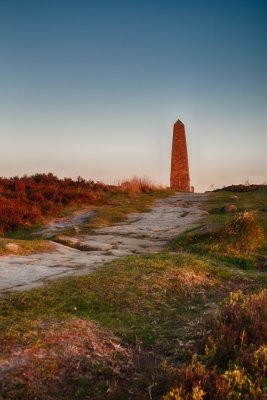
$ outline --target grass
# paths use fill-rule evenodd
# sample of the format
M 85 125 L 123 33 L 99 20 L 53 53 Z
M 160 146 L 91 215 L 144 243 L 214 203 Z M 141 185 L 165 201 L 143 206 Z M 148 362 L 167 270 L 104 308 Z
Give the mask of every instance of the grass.
M 215 323 L 206 325 L 206 334 L 201 348 L 186 366 L 176 368 L 170 367 L 169 371 L 174 387 L 164 396 L 164 400 L 225 399 L 266 399 L 266 370 L 267 352 L 266 341 L 267 291 L 260 291 L 259 285 L 255 285 L 255 293 L 244 295 L 244 290 L 231 294 L 230 298 L 217 315 Z M 250 275 L 254 281 L 258 274 L 259 260 L 266 265 L 267 238 L 266 187 L 257 192 L 241 193 L 218 192 L 210 194 L 204 207 L 209 213 L 204 222 L 205 229 L 198 229 L 178 237 L 171 243 L 170 248 L 174 251 L 186 251 L 200 257 L 204 255 L 218 265 L 221 263 L 224 267 L 244 271 L 244 277 Z M 235 204 L 237 208 L 237 213 L 223 213 L 224 204 Z M 260 286 L 266 287 L 266 275 L 260 272 Z
M 129 343 L 133 343 L 136 335 L 147 345 L 153 343 L 161 329 L 166 329 L 165 333 L 171 330 L 175 320 L 182 317 L 176 313 L 177 309 L 182 309 L 187 313 L 188 305 L 194 305 L 196 299 L 201 300 L 201 294 L 207 291 L 211 297 L 215 292 L 223 290 L 224 281 L 233 279 L 242 283 L 247 282 L 247 276 L 244 280 L 242 275 L 225 268 L 216 266 L 210 261 L 189 255 L 162 255 L 133 256 L 126 259 L 119 260 L 101 268 L 88 276 L 64 279 L 55 282 L 41 289 L 8 296 L 1 300 L 1 310 L 6 328 L 10 334 L 13 326 L 13 322 L 19 315 L 22 320 L 35 318 L 37 308 L 40 317 L 45 318 L 52 315 L 57 318 L 76 317 L 96 320 L 113 329 Z M 158 320 L 162 321 L 163 317 L 164 324 L 157 324 Z
M 45 252 L 51 250 L 52 246 L 48 241 L 44 240 L 25 240 L 13 239 L 13 240 L 6 238 L 1 238 L 0 241 L 0 256 L 11 255 L 28 255 L 34 253 L 41 252 Z
M 259 258 L 266 259 L 267 245 L 267 214 L 264 207 L 266 196 L 266 191 L 239 193 L 220 192 L 216 192 L 209 195 L 208 199 L 203 208 L 209 212 L 208 216 L 203 220 L 203 225 L 198 229 L 186 233 L 175 238 L 170 245 L 170 249 L 174 251 L 186 250 L 194 254 L 207 255 L 214 260 L 220 260 L 227 265 L 244 269 L 257 268 Z M 225 204 L 230 203 L 230 200 L 234 200 L 234 203 L 237 207 L 237 213 L 225 213 L 221 210 Z
M 182 249 L 184 247 L 194 252 L 216 254 L 227 256 L 245 256 L 250 257 L 265 247 L 266 243 L 266 233 L 258 221 L 258 217 L 255 213 L 250 211 L 251 212 L 240 213 L 228 223 L 218 230 L 214 232 L 196 232 L 192 231 L 178 237 L 172 242 L 170 247 L 174 250 L 181 247 Z
M 259 218 L 260 222 L 267 232 L 267 215 L 266 200 L 267 190 L 263 188 L 261 190 L 253 192 L 229 192 L 225 191 L 213 192 L 209 194 L 207 201 L 203 204 L 203 208 L 209 213 L 207 217 L 202 223 L 218 223 L 225 224 L 231 220 L 232 216 L 231 214 L 227 214 L 222 211 L 222 207 L 226 204 L 233 204 L 237 206 L 237 212 L 253 211 L 257 211 Z
M 267 286 L 267 276 L 249 271 L 245 273 L 219 265 L 204 257 L 200 258 L 189 254 L 160 254 L 154 255 L 134 256 L 116 261 L 100 268 L 89 276 L 61 279 L 36 290 L 8 295 L 2 298 L 0 303 L 2 352 L 7 348 L 46 348 L 47 344 L 43 331 L 50 331 L 53 324 L 61 324 L 65 327 L 67 322 L 76 324 L 80 321 L 94 321 L 121 340 L 121 345 L 129 352 L 138 347 L 138 357 L 154 361 L 151 365 L 144 365 L 145 371 L 135 363 L 133 370 L 138 374 L 133 382 L 128 382 L 129 398 L 136 398 L 138 391 L 145 393 L 149 385 L 154 381 L 155 386 L 152 393 L 159 397 L 163 391 L 161 382 L 163 374 L 160 364 L 165 360 L 169 363 L 182 362 L 190 358 L 193 344 L 203 336 L 205 323 L 216 304 L 228 296 L 232 290 L 240 289 L 250 291 Z M 121 389 L 129 377 L 122 378 L 121 387 L 117 389 L 110 398 L 119 398 Z M 24 381 L 25 395 L 20 393 L 21 398 L 32 398 L 29 386 Z M 107 382 L 112 386 L 117 377 L 111 371 Z M 53 373 L 54 379 L 59 379 L 60 370 L 58 366 Z M 124 368 L 129 368 L 133 364 L 126 358 Z M 74 395 L 73 390 L 70 398 L 84 398 Z M 93 383 L 89 380 L 85 378 L 86 385 Z M 83 371 L 79 371 L 79 377 L 83 376 Z M 71 391 L 70 386 L 65 389 Z M 92 398 L 98 398 L 91 394 Z M 40 398 L 49 399 L 45 396 Z
M 222 325 L 223 310 L 218 316 L 215 324 L 211 325 L 211 319 L 219 305 L 226 300 L 227 315 L 240 317 L 235 326 L 242 326 L 243 321 L 250 321 L 249 333 L 254 325 L 261 326 L 263 313 L 259 313 L 260 291 L 267 287 L 267 275 L 255 269 L 255 257 L 258 252 L 265 253 L 265 216 L 262 193 L 249 193 L 241 194 L 219 192 L 210 194 L 204 208 L 210 211 L 204 224 L 221 223 L 218 231 L 205 233 L 197 231 L 178 237 L 164 253 L 133 256 L 115 261 L 100 268 L 86 276 L 61 279 L 34 290 L 6 295 L 0 299 L 0 331 L 2 363 L 7 369 L 1 382 L 4 398 L 28 400 L 73 399 L 160 399 L 166 393 L 166 399 L 211 399 L 215 397 L 204 397 L 204 392 L 215 390 L 213 384 L 217 378 L 213 370 L 218 364 L 219 344 L 229 325 Z M 167 195 L 167 193 L 130 194 L 120 193 L 115 195 L 108 194 L 105 201 L 99 208 L 97 217 L 86 226 L 85 231 L 123 220 L 129 212 L 142 212 L 147 210 L 156 198 Z M 234 384 L 229 388 L 236 390 L 234 376 L 242 370 L 242 361 L 247 360 L 244 352 L 244 359 L 232 357 L 231 362 L 238 361 L 236 371 L 228 362 L 228 356 L 224 356 L 225 365 L 218 373 L 218 382 L 222 381 L 225 373 Z M 248 380 L 256 377 L 257 369 L 253 357 L 262 357 L 260 348 L 254 348 L 247 354 L 251 363 L 250 372 L 241 376 L 246 387 Z M 235 199 L 239 212 L 233 215 L 223 214 L 220 209 L 234 195 L 241 196 Z M 174 384 L 184 372 L 193 380 L 189 389 Z M 247 313 L 250 304 L 255 304 L 255 312 Z M 196 377 L 203 386 L 191 385 Z M 199 355 L 191 363 L 192 356 L 196 351 Z M 238 290 L 239 298 L 230 294 Z M 248 212 L 249 220 L 244 219 L 244 212 Z M 10 365 L 18 365 L 12 370 L 7 370 Z M 210 346 L 205 355 L 204 345 Z M 234 308 L 232 299 L 237 299 Z M 261 374 L 257 381 L 261 385 Z M 237 398 L 242 398 L 237 390 Z M 204 382 L 211 382 L 209 387 Z M 170 386 L 175 388 L 168 392 Z M 252 366 L 256 372 L 251 372 Z

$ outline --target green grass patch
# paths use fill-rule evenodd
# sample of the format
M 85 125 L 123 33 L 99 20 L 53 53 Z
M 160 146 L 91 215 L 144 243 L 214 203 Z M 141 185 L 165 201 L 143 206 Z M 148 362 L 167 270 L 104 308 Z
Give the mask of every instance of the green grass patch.
M 101 268 L 87 276 L 62 279 L 38 289 L 6 296 L 0 300 L 1 324 L 1 337 L 17 337 L 36 317 L 41 318 L 62 319 L 76 317 L 97 321 L 110 328 L 127 342 L 133 344 L 137 338 L 146 346 L 161 346 L 161 339 L 169 349 L 168 339 L 177 338 L 177 331 L 181 332 L 181 340 L 187 339 L 196 332 L 183 329 L 188 318 L 196 316 L 196 310 L 208 308 L 207 303 L 222 297 L 228 293 L 231 289 L 259 283 L 265 285 L 265 280 L 261 280 L 257 274 L 253 277 L 225 267 L 222 263 L 220 266 L 205 258 L 198 258 L 192 255 L 174 255 L 163 254 L 159 255 L 135 256 L 119 260 Z
M 209 194 L 207 202 L 203 203 L 203 208 L 210 212 L 202 221 L 202 227 L 196 229 L 179 236 L 173 240 L 169 247 L 172 251 L 185 251 L 199 255 L 205 255 L 216 261 L 221 261 L 226 265 L 243 269 L 254 269 L 258 267 L 258 261 L 260 257 L 266 257 L 267 245 L 266 213 L 264 207 L 267 193 L 263 190 L 258 192 L 235 193 L 231 192 L 217 192 Z M 233 213 L 225 213 L 222 207 L 226 204 L 233 204 L 237 206 L 237 212 Z
M 231 192 L 225 191 L 213 192 L 209 193 L 207 201 L 203 204 L 203 208 L 210 213 L 203 222 L 206 223 L 220 223 L 225 224 L 231 220 L 232 216 L 231 214 L 223 213 L 222 209 L 225 204 L 232 204 L 237 206 L 237 212 L 253 211 L 257 211 L 261 225 L 264 227 L 265 231 L 267 231 L 267 212 L 266 201 L 267 191 L 264 187 L 260 190 L 255 192 Z

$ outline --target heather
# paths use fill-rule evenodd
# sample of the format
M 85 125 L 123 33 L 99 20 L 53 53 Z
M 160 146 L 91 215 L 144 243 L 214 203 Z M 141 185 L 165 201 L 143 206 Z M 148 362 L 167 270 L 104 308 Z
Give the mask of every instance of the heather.
M 10 232 L 22 227 L 28 227 L 50 216 L 58 214 L 64 207 L 72 205 L 91 204 L 100 199 L 100 191 L 105 189 L 104 185 L 90 181 L 86 181 L 82 179 L 73 180 L 68 178 L 60 179 L 52 174 L 37 174 L 32 176 L 26 177 L 0 178 L 0 232 Z

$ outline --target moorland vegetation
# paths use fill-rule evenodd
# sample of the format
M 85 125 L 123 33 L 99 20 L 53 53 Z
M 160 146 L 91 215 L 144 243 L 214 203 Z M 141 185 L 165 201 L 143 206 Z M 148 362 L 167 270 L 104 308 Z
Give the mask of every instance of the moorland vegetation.
M 267 244 L 266 186 L 249 191 L 230 191 L 226 190 L 210 193 L 202 206 L 207 212 L 199 227 L 176 238 L 159 254 L 143 254 L 119 259 L 103 266 L 86 276 L 61 279 L 37 289 L 21 293 L 7 294 L 0 299 L 0 343 L 2 374 L 0 385 L 3 398 L 29 400 L 73 399 L 148 400 L 153 399 L 176 400 L 233 400 L 237 399 L 267 400 L 267 371 L 267 307 L 267 274 L 259 265 L 265 265 Z M 142 210 L 143 205 L 148 208 L 156 197 L 149 192 L 137 191 L 134 196 L 118 191 L 113 194 L 108 192 L 96 218 L 96 226 L 121 221 L 129 210 Z M 224 204 L 233 204 L 237 207 L 235 213 L 224 213 Z
M 162 189 L 153 184 L 146 178 L 140 179 L 135 177 L 130 180 L 125 180 L 115 185 L 107 185 L 101 182 L 87 181 L 79 176 L 76 180 L 69 178 L 61 179 L 51 173 L 46 174 L 42 173 L 29 176 L 6 178 L 0 178 L 0 233 L 13 232 L 20 228 L 29 227 L 37 223 L 42 223 L 50 217 L 58 215 L 67 207 L 76 207 L 97 204 L 105 199 L 105 194 L 110 193 L 144 193 Z

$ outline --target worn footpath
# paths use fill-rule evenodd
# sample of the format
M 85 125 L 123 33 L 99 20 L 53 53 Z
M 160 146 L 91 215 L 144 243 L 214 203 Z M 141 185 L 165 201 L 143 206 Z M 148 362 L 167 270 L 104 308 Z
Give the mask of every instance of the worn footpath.
M 59 243 L 53 242 L 53 250 L 49 252 L 33 254 L 29 256 L 0 256 L 0 294 L 15 290 L 25 290 L 39 286 L 49 280 L 65 276 L 86 274 L 93 270 L 100 265 L 116 258 L 135 254 L 160 252 L 169 241 L 179 234 L 195 227 L 205 212 L 199 207 L 206 198 L 205 194 L 180 193 L 158 201 L 149 212 L 129 215 L 127 221 L 114 226 L 96 229 L 92 234 L 82 235 L 78 233 L 74 236 L 68 237 L 58 235 Z M 82 223 L 82 219 L 72 218 L 72 226 L 76 226 L 79 233 L 77 223 Z M 60 223 L 55 230 L 60 234 Z

